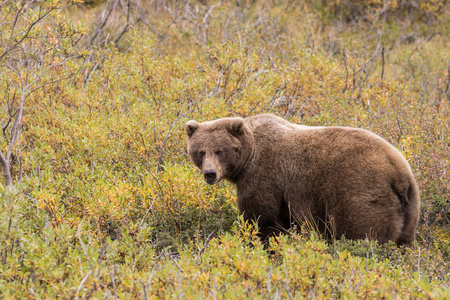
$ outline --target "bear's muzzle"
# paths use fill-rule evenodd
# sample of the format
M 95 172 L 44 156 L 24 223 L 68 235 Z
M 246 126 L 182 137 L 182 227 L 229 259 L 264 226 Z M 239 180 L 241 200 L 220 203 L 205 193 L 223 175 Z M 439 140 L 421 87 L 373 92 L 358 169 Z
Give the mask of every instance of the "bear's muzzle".
M 207 183 L 211 185 L 215 183 L 216 181 L 217 176 L 217 172 L 215 170 L 211 169 L 204 171 L 204 178 Z

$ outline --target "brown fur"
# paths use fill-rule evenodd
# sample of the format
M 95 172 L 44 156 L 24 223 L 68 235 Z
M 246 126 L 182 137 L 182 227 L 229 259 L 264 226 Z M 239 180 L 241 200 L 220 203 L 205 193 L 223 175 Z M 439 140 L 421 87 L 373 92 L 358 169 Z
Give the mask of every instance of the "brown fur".
M 214 184 L 224 178 L 236 184 L 238 195 L 237 204 L 246 219 L 258 220 L 261 237 L 265 239 L 282 228 L 289 228 L 293 220 L 306 221 L 316 224 L 319 228 L 332 227 L 333 235 L 339 238 L 342 234 L 351 239 L 375 239 L 382 243 L 390 240 L 400 244 L 413 245 L 418 222 L 420 203 L 418 188 L 408 163 L 398 150 L 380 137 L 366 130 L 346 127 L 311 127 L 293 124 L 273 115 L 265 114 L 246 118 L 227 118 L 201 123 L 190 121 L 186 123 L 186 131 L 189 137 L 188 150 L 191 159 L 201 169 L 208 184 Z

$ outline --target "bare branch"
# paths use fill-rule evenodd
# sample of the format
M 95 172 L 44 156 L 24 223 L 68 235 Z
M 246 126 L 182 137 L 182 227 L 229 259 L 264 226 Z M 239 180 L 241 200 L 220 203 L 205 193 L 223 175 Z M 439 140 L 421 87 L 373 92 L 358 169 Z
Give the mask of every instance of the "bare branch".
M 0 152 L 0 163 L 2 166 L 3 174 L 5 181 L 5 185 L 8 186 L 12 186 L 11 173 L 10 175 L 9 169 L 10 171 L 9 164 L 9 160 L 6 159 L 1 151 Z
M 385 54 L 384 56 L 385 51 L 385 47 L 383 45 L 381 54 L 382 60 L 382 65 L 381 78 L 383 81 L 384 77 L 385 63 Z
M 61 24 L 56 21 L 60 11 L 67 7 L 62 5 L 53 5 L 46 1 L 42 2 L 36 2 L 32 0 L 25 0 L 19 3 L 7 2 L 9 9 L 2 17 L 0 24 L 0 31 L 9 32 L 6 39 L 1 38 L 2 48 L 0 58 L 0 67 L 5 71 L 6 89 L 5 97 L 6 101 L 6 120 L 2 125 L 3 134 L 7 142 L 6 150 L 0 151 L 0 160 L 3 170 L 6 186 L 12 187 L 11 172 L 11 165 L 18 161 L 19 165 L 19 181 L 22 177 L 23 168 L 21 156 L 20 139 L 26 99 L 34 92 L 48 85 L 63 81 L 73 76 L 73 74 L 61 78 L 62 75 L 46 78 L 49 74 L 58 75 L 52 71 L 63 65 L 76 56 L 69 53 L 71 48 L 67 49 L 58 41 L 68 38 L 73 40 L 77 31 L 68 30 L 69 34 L 62 32 Z M 14 91 L 14 95 L 9 97 L 11 87 Z M 16 91 L 20 98 L 16 101 Z M 12 160 L 14 152 L 17 156 Z M 55 62 L 56 58 L 60 61 Z
M 201 263 L 202 259 L 202 255 L 204 251 L 205 251 L 215 232 L 216 231 L 212 231 L 208 236 L 204 242 L 204 243 L 197 256 L 197 259 L 195 264 L 198 265 Z
M 449 91 L 450 87 L 450 62 L 448 63 L 447 76 L 447 82 L 446 87 L 444 91 L 444 95 L 445 95 L 448 101 L 450 101 L 450 89 Z
M 25 98 L 28 98 L 31 94 L 37 90 L 38 90 L 48 85 L 49 85 L 63 81 L 68 79 L 74 76 L 74 74 L 70 74 L 69 76 L 54 80 L 45 82 L 42 84 L 34 88 L 29 92 L 26 94 Z
M 345 86 L 342 91 L 342 93 L 345 93 L 347 89 L 348 85 L 348 77 L 349 75 L 347 63 L 347 52 L 345 49 L 343 52 L 344 63 L 346 71 L 346 75 Z
M 90 270 L 85 276 L 82 280 L 79 286 L 78 286 L 76 299 L 79 299 L 79 296 L 81 289 L 83 286 L 85 282 L 92 273 L 92 270 Z
M 105 5 L 104 9 L 102 13 L 102 20 L 100 24 L 97 27 L 94 33 L 90 39 L 88 43 L 92 45 L 93 42 L 97 37 L 101 30 L 102 29 L 103 29 L 117 4 L 119 3 L 119 0 L 115 0 L 114 4 L 112 6 L 105 16 L 106 11 L 109 3 L 110 3 L 110 0 L 108 0 Z
M 127 17 L 127 19 L 126 23 L 123 27 L 123 29 L 121 33 L 119 35 L 115 40 L 114 42 L 116 45 L 117 47 L 117 44 L 124 34 L 129 30 L 130 26 L 130 16 L 131 4 L 131 0 L 128 0 L 128 9 L 126 13 Z
M 32 29 L 40 22 L 48 16 L 51 12 L 55 10 L 55 8 L 52 8 L 43 15 L 39 15 L 38 19 L 37 19 L 27 27 L 26 31 L 23 34 L 22 38 L 11 46 L 10 45 L 14 31 L 15 26 L 18 19 L 18 14 L 16 15 L 17 17 L 15 20 L 15 22 L 11 32 L 11 36 L 9 40 L 6 48 L 4 52 L 0 57 L 0 61 L 2 61 L 5 56 L 13 49 L 27 38 Z

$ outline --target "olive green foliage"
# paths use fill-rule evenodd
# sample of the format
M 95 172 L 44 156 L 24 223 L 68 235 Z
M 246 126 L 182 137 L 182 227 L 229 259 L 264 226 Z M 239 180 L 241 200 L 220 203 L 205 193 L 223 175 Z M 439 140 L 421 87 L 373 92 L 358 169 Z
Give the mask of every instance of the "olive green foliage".
M 68 60 L 50 76 L 66 79 L 43 86 L 32 93 L 25 102 L 18 160 L 12 164 L 13 188 L 1 187 L 0 212 L 0 295 L 5 298 L 203 298 L 238 299 L 349 298 L 444 298 L 450 293 L 450 93 L 449 89 L 450 33 L 448 4 L 443 1 L 424 1 L 418 6 L 412 1 L 371 1 L 366 6 L 354 1 L 159 1 L 135 2 L 94 1 L 95 5 L 74 7 L 60 12 L 60 19 L 84 35 L 71 49 L 76 52 L 76 58 Z M 187 156 L 184 123 L 191 118 L 202 121 L 231 116 L 246 116 L 267 112 L 274 113 L 291 121 L 308 125 L 335 125 L 360 127 L 374 131 L 395 145 L 410 162 L 420 187 L 423 206 L 416 245 L 411 249 L 365 241 L 324 241 L 306 225 L 273 239 L 267 249 L 259 242 L 254 225 L 242 221 L 235 206 L 235 191 L 231 184 L 222 182 L 215 186 L 208 186 Z M 6 90 L 9 81 L 2 78 L 0 89 Z M 7 105 L 9 97 L 2 97 L 2 105 Z M 8 14 L 2 10 L 0 19 Z
M 82 36 L 81 28 L 66 21 L 61 13 L 63 4 L 58 1 L 47 1 L 37 4 L 32 1 L 13 1 L 7 0 L 0 2 L 0 9 L 2 13 L 0 20 L 0 84 L 3 94 L 1 105 L 2 111 L 2 138 L 0 142 L 0 163 L 2 168 L 5 185 L 9 187 L 13 186 L 11 171 L 12 165 L 20 165 L 19 178 L 22 179 L 22 159 L 20 141 L 20 135 L 22 131 L 25 105 L 25 101 L 37 90 L 45 86 L 62 80 L 59 70 L 69 60 L 74 56 L 73 48 Z

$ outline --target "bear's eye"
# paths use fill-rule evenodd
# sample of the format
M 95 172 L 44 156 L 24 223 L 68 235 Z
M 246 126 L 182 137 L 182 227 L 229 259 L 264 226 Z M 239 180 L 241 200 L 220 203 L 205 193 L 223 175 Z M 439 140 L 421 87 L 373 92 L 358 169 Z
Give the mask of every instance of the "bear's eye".
M 239 147 L 233 147 L 233 149 L 235 152 L 239 152 L 240 148 L 239 150 Z
M 200 151 L 198 152 L 200 153 L 198 153 L 201 158 L 205 156 L 206 152 L 202 150 Z
M 216 155 L 220 155 L 224 152 L 221 150 L 216 150 L 214 151 Z

